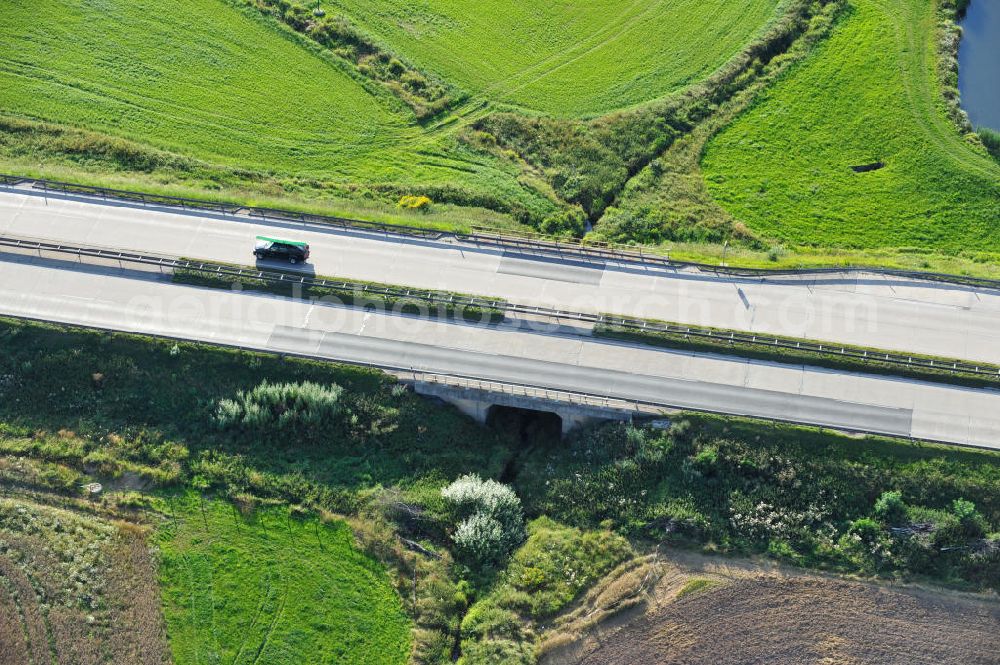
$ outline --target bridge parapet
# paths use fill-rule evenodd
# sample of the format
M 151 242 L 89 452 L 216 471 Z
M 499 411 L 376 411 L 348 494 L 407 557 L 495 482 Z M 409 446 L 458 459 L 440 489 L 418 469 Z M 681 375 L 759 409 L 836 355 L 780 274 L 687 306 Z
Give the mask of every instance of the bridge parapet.
M 563 435 L 580 426 L 604 420 L 629 421 L 640 415 L 662 415 L 663 410 L 628 401 L 570 392 L 498 382 L 430 374 L 417 373 L 411 377 L 402 377 L 402 382 L 411 385 L 416 393 L 440 399 L 453 405 L 465 414 L 484 424 L 492 407 L 499 406 L 553 413 L 561 418 Z

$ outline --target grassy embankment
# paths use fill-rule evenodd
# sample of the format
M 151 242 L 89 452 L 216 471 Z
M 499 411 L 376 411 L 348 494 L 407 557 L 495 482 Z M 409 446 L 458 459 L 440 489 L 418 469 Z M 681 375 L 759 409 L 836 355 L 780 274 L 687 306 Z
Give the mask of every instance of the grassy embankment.
M 891 577 L 935 579 L 964 587 L 1000 587 L 1000 456 L 995 452 L 965 450 L 872 437 L 857 440 L 803 427 L 762 425 L 751 420 L 705 416 L 688 416 L 677 420 L 669 433 L 613 426 L 580 435 L 565 445 L 536 448 L 524 461 L 515 487 L 532 510 L 581 529 L 600 525 L 641 540 L 695 543 L 710 551 L 763 554 L 802 566 Z M 973 502 L 976 510 L 968 510 L 962 499 Z
M 760 554 L 799 565 L 897 579 L 916 577 L 971 588 L 1000 588 L 1000 551 L 994 534 L 1000 529 L 1000 462 L 996 453 L 870 438 L 850 438 L 812 429 L 706 416 L 683 417 L 667 432 L 615 425 L 583 431 L 566 442 L 534 440 L 527 446 L 512 433 L 482 429 L 454 412 L 400 390 L 388 378 L 367 370 L 139 338 L 7 321 L 0 323 L 0 464 L 6 492 L 43 494 L 91 516 L 78 497 L 81 484 L 95 479 L 106 484 L 103 498 L 89 504 L 154 530 L 164 556 L 161 571 L 168 636 L 175 654 L 237 653 L 244 634 L 270 653 L 295 653 L 297 639 L 340 654 L 359 647 L 329 625 L 362 624 L 375 609 L 355 603 L 313 622 L 335 600 L 290 594 L 283 615 L 274 611 L 287 563 L 310 561 L 307 576 L 350 598 L 360 585 L 394 583 L 415 627 L 412 638 L 418 662 L 444 663 L 459 649 L 474 664 L 504 653 L 528 664 L 547 626 L 594 582 L 623 561 L 659 542 L 738 554 Z M 528 539 L 505 568 L 475 575 L 452 555 L 451 530 L 439 489 L 467 471 L 508 479 L 532 521 Z M 219 428 L 218 404 L 264 382 L 341 386 L 335 418 L 316 429 Z M 376 650 L 395 663 L 408 638 L 394 601 L 382 589 L 366 601 L 380 603 Z M 328 512 L 346 516 L 363 550 L 389 568 L 389 578 L 351 549 L 346 527 Z M 277 621 L 267 643 L 243 610 L 250 606 Z M 202 631 L 200 619 L 214 607 L 216 632 Z M 901 493 L 887 511 L 879 500 L 890 489 Z M 615 586 L 621 598 L 633 598 L 638 589 Z
M 371 206 L 391 216 L 390 202 L 416 189 L 440 202 L 494 208 L 505 214 L 472 211 L 473 216 L 510 225 L 512 212 L 527 216 L 553 207 L 543 196 L 518 184 L 516 170 L 488 156 L 478 155 L 456 143 L 447 132 L 428 134 L 405 105 L 380 85 L 361 75 L 353 64 L 255 9 L 224 1 L 115 2 L 100 6 L 62 1 L 40 6 L 17 5 L 0 17 L 0 33 L 7 36 L 9 49 L 0 60 L 0 84 L 4 89 L 0 169 L 129 187 L 149 187 L 183 193 L 207 189 L 238 199 L 332 199 L 332 206 L 362 211 Z
M 994 262 L 1000 251 L 996 230 L 1000 219 L 1000 166 L 962 136 L 947 115 L 936 63 L 939 18 L 935 3 L 918 0 L 853 0 L 830 38 L 804 62 L 756 100 L 752 108 L 708 143 L 702 166 L 713 198 L 757 233 L 790 246 L 840 247 L 859 250 L 894 248 L 909 256 L 949 254 Z M 865 173 L 853 173 L 851 166 L 883 161 L 886 167 Z

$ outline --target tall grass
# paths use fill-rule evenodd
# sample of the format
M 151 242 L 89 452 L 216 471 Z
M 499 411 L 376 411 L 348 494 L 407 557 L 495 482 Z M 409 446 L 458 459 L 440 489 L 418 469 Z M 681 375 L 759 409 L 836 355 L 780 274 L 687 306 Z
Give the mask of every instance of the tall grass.
M 341 397 L 344 389 L 334 384 L 322 385 L 313 382 L 291 383 L 269 383 L 265 380 L 248 391 L 240 391 L 234 399 L 224 399 L 220 401 L 215 413 L 215 421 L 221 429 L 237 428 L 260 434 L 316 437 L 321 428 L 333 426 L 342 411 Z

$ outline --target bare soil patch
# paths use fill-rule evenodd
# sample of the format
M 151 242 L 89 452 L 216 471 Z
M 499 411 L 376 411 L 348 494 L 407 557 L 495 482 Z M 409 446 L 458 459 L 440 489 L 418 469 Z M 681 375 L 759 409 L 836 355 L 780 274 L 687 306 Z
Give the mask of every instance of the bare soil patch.
M 145 530 L 139 525 L 72 509 L 73 502 L 52 497 L 64 505 L 59 506 L 37 503 L 23 494 L 14 498 L 0 497 L 0 665 L 16 665 L 47 662 L 90 664 L 157 665 L 169 661 L 154 562 L 145 539 Z
M 580 638 L 552 649 L 542 661 L 548 665 L 587 664 L 745 664 L 794 665 L 926 664 L 996 665 L 1000 651 L 1000 601 L 976 595 L 909 587 L 894 587 L 807 574 L 775 568 L 766 570 L 751 564 L 683 555 L 679 561 L 662 561 L 660 582 L 641 607 L 575 633 Z

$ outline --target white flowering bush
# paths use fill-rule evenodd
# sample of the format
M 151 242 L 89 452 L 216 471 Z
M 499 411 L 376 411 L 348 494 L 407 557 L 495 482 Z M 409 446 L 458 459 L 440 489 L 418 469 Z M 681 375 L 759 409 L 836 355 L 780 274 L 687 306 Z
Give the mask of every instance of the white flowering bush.
M 452 518 L 457 524 L 452 538 L 459 556 L 480 566 L 496 566 L 502 564 L 526 537 L 521 501 L 510 487 L 493 480 L 484 480 L 475 474 L 460 477 L 441 492 Z

